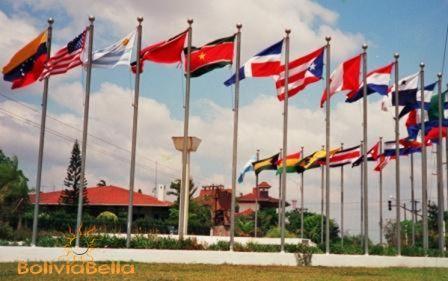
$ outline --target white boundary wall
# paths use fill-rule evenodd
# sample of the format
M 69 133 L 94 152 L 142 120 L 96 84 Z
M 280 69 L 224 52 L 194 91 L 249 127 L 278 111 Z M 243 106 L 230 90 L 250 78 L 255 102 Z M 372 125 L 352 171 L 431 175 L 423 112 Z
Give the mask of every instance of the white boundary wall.
M 119 261 L 130 262 L 128 261 L 151 263 L 190 263 L 213 264 L 256 265 L 270 265 L 293 266 L 299 265 L 297 254 L 289 253 L 266 253 L 244 252 L 217 251 L 167 250 L 131 249 L 92 249 L 91 253 L 95 261 Z M 416 257 L 392 257 L 382 256 L 315 254 L 312 257 L 312 266 L 351 267 L 441 267 L 448 268 L 448 258 Z M 7 246 L 5 247 L 0 247 L 0 262 L 31 261 L 59 261 L 65 253 L 65 248 L 24 247 L 18 246 Z

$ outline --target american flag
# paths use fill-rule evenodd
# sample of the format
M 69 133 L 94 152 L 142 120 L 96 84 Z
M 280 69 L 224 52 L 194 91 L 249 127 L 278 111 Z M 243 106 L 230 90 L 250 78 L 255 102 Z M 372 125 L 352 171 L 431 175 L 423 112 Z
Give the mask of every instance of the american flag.
M 51 75 L 66 73 L 69 70 L 82 64 L 81 57 L 82 52 L 84 48 L 87 29 L 86 29 L 74 39 L 68 43 L 65 47 L 59 50 L 54 56 L 50 58 L 48 62 L 46 63 L 45 68 L 39 80 L 41 80 Z
M 323 64 L 324 47 L 323 47 L 311 53 L 290 62 L 289 63 L 288 92 L 288 97 L 291 97 L 296 94 L 310 84 L 320 80 L 322 78 Z M 285 67 L 286 66 L 282 65 L 279 75 L 274 77 L 276 84 L 277 96 L 280 101 L 284 100 L 285 92 Z

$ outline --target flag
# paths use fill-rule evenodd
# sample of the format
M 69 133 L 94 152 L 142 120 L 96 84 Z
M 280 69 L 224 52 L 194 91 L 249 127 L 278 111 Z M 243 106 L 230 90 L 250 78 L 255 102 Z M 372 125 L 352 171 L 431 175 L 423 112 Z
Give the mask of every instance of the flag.
M 39 80 L 41 80 L 51 75 L 60 74 L 66 73 L 69 70 L 78 66 L 82 64 L 81 57 L 84 48 L 87 31 L 87 29 L 80 34 L 61 49 L 57 51 L 55 55 L 51 57 L 45 65 L 45 68 Z
M 190 62 L 190 73 L 191 77 L 198 77 L 204 74 L 217 68 L 221 68 L 227 65 L 232 64 L 233 59 L 234 47 L 234 43 L 235 35 L 224 38 L 218 39 L 203 46 L 199 48 L 192 47 L 191 51 Z
M 427 144 L 434 143 L 438 143 L 439 133 L 439 127 L 433 127 L 427 132 L 425 136 L 424 141 Z M 446 138 L 447 134 L 447 129 L 446 127 L 442 127 L 442 138 Z
M 395 156 L 386 156 L 383 154 L 381 154 L 378 159 L 377 164 L 374 169 L 374 171 L 381 172 L 390 161 L 396 158 Z
M 421 146 L 418 147 L 412 146 L 407 147 L 401 143 L 399 143 L 399 155 L 402 156 L 408 155 L 416 152 L 420 152 L 421 150 Z M 383 154 L 386 156 L 395 156 L 396 154 L 396 142 L 394 141 L 386 141 L 388 142 L 384 142 L 384 150 Z
M 421 92 L 422 91 L 418 90 L 415 92 L 415 96 L 411 95 L 407 96 L 408 100 L 404 107 L 399 114 L 399 118 L 400 118 L 409 113 L 411 110 L 416 109 L 420 109 L 421 107 Z M 436 85 L 436 83 L 433 83 L 424 87 L 424 95 L 425 99 L 424 108 L 426 111 L 429 110 L 431 98 Z M 438 109 L 437 105 L 436 103 L 436 106 Z
M 289 62 L 288 93 L 288 98 L 293 96 L 302 90 L 306 88 L 306 86 L 322 79 L 323 67 L 323 60 L 324 52 L 325 48 L 323 47 L 311 53 L 297 59 L 293 61 Z M 275 75 L 274 79 L 276 83 L 277 96 L 280 101 L 284 100 L 285 84 L 285 65 L 280 66 L 280 71 L 279 75 Z
M 379 142 L 377 142 L 367 153 L 367 161 L 375 161 L 378 159 L 379 153 Z M 363 157 L 362 153 L 358 159 L 357 159 L 352 163 L 352 167 L 359 166 L 363 161 Z
M 297 166 L 302 157 L 301 154 L 301 152 L 298 152 L 287 156 L 286 159 L 286 172 L 289 173 L 296 172 L 297 170 Z M 281 174 L 283 170 L 283 159 L 279 159 L 277 163 L 277 174 Z
M 325 164 L 325 163 L 321 161 L 325 159 L 327 154 L 325 149 L 324 149 L 317 151 L 308 156 L 304 158 L 298 163 L 297 168 L 298 173 L 304 172 L 306 170 L 316 168 L 320 166 Z M 329 153 L 331 158 L 334 154 L 340 150 L 340 148 L 335 148 L 337 149 L 331 149 Z
M 247 77 L 264 77 L 273 76 L 278 74 L 280 70 L 281 60 L 281 54 L 283 43 L 283 38 L 282 40 L 267 48 L 257 54 L 246 62 L 239 70 L 239 79 L 241 80 Z M 236 76 L 234 73 L 229 79 L 224 82 L 225 86 L 230 86 L 236 82 Z
M 135 39 L 135 31 L 129 34 L 117 42 L 106 48 L 94 51 L 92 55 L 92 67 L 112 68 L 118 65 L 125 65 L 129 66 Z M 87 63 L 87 58 L 85 58 L 84 63 Z
M 2 70 L 4 80 L 7 81 L 12 82 L 11 88 L 14 89 L 26 86 L 36 81 L 40 76 L 44 68 L 45 63 L 47 59 L 47 32 L 44 31 L 17 52 L 14 55 L 10 60 L 7 65 L 4 66 Z
M 415 104 L 418 85 L 419 72 L 416 73 L 401 79 L 398 83 L 398 87 L 399 103 L 398 105 L 402 106 L 411 105 Z M 388 111 L 389 107 L 395 106 L 395 84 L 390 89 L 388 93 L 383 99 L 381 105 L 383 111 Z
M 276 170 L 277 168 L 277 162 L 279 157 L 279 153 L 267 158 L 257 161 L 253 162 L 253 167 L 255 174 L 259 174 L 261 171 L 266 170 Z
M 439 96 L 437 93 L 430 98 L 430 100 L 428 108 L 428 116 L 429 120 L 438 120 L 439 116 L 439 107 L 438 100 Z M 445 91 L 441 93 L 442 106 L 445 102 L 445 98 L 447 91 Z M 444 108 L 440 111 L 442 111 L 442 119 L 444 119 Z M 435 85 L 437 83 L 434 83 L 434 87 Z
M 182 54 L 184 47 L 185 41 L 189 30 L 187 30 L 167 40 L 159 42 L 155 44 L 148 46 L 141 50 L 140 54 L 141 64 L 141 72 L 143 72 L 143 67 L 145 59 L 157 63 L 163 63 L 168 64 L 181 62 Z M 132 70 L 135 74 L 136 70 L 136 63 L 135 61 L 131 63 Z
M 412 109 L 409 113 L 405 124 L 407 129 L 409 139 L 416 139 L 418 135 L 418 133 L 420 129 L 421 124 L 420 119 L 420 114 L 417 114 L 417 109 Z
M 245 174 L 250 171 L 253 171 L 253 167 L 252 163 L 256 161 L 256 157 L 254 154 L 244 166 L 241 171 L 238 178 L 238 183 L 243 183 Z
M 353 91 L 359 89 L 359 80 L 361 60 L 362 55 L 360 54 L 340 64 L 332 73 L 330 77 L 330 84 L 329 89 L 330 93 L 330 97 L 335 93 L 341 91 L 349 90 Z M 326 101 L 326 88 L 322 95 L 320 106 L 323 107 L 323 105 Z
M 382 95 L 387 95 L 388 92 L 391 73 L 394 63 L 385 66 L 378 69 L 372 71 L 368 73 L 366 77 L 367 87 L 367 95 L 374 93 L 378 93 Z M 357 101 L 363 97 L 363 83 L 362 80 L 358 89 L 347 94 L 346 98 L 346 102 L 351 103 Z
M 360 157 L 361 155 L 360 145 L 353 147 L 341 150 L 340 150 L 330 157 L 330 167 L 337 167 L 342 166 L 348 164 L 350 164 Z

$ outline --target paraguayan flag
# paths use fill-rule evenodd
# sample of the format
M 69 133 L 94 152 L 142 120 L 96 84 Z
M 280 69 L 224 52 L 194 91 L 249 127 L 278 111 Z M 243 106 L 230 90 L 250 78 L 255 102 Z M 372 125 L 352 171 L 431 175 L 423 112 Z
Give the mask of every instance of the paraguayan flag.
M 112 68 L 118 65 L 125 65 L 129 67 L 135 38 L 135 32 L 132 32 L 125 37 L 110 46 L 103 49 L 97 50 L 93 52 L 92 61 L 92 67 Z

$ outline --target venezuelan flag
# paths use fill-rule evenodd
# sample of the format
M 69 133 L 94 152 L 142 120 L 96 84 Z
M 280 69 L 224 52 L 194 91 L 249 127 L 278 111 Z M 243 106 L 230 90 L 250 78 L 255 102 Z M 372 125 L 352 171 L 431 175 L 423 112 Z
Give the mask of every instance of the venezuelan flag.
M 47 59 L 47 33 L 45 30 L 33 40 L 17 52 L 10 60 L 8 64 L 3 67 L 2 71 L 4 80 L 7 81 L 12 82 L 12 89 L 23 87 L 33 83 L 39 78 L 44 68 L 45 63 Z
M 289 173 L 297 172 L 297 166 L 301 159 L 301 154 L 302 153 L 298 152 L 287 156 L 286 159 L 286 172 Z M 277 165 L 277 174 L 281 174 L 283 170 L 283 159 L 279 159 Z

